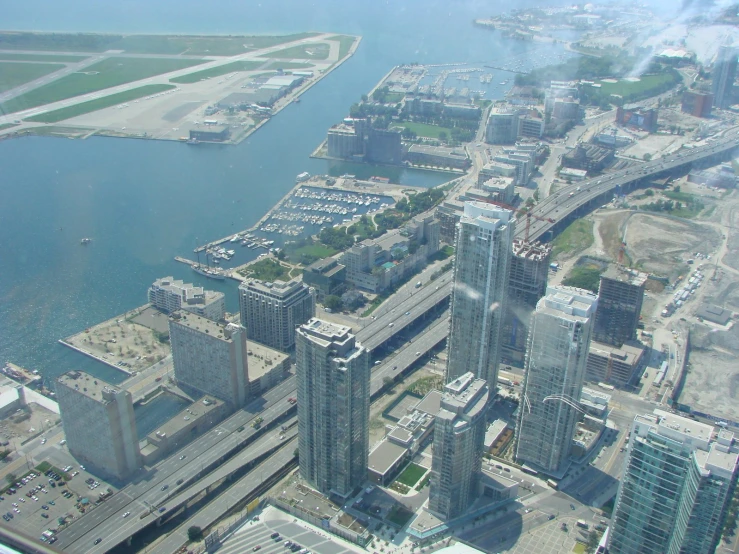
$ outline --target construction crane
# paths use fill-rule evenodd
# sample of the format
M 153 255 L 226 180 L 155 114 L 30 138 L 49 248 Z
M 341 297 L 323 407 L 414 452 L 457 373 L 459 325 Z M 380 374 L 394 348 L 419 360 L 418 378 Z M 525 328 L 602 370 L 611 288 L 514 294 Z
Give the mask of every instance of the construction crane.
M 551 223 L 555 223 L 556 220 L 552 218 L 546 218 L 535 215 L 530 210 L 520 209 L 504 203 L 488 199 L 478 199 L 481 201 L 499 206 L 514 212 L 519 215 L 523 214 L 526 216 L 525 241 L 528 243 L 531 220 L 532 217 L 539 221 Z

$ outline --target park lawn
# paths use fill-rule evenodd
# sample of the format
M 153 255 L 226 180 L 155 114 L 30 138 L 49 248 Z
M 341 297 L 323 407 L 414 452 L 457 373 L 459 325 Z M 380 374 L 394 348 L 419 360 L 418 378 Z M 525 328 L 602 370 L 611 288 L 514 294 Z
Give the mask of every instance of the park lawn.
M 620 80 L 616 83 L 611 83 L 599 81 L 601 93 L 607 95 L 614 94 L 624 96 L 644 93 L 644 92 L 668 82 L 670 82 L 674 79 L 670 73 L 662 73 L 662 74 L 642 76 L 639 81 L 635 82 Z
M 339 47 L 339 61 L 345 57 L 354 43 L 357 39 L 357 37 L 346 35 L 337 35 L 329 38 L 328 40 L 334 41 L 338 40 L 340 44 Z
M 441 132 L 447 133 L 447 137 L 451 136 L 451 129 L 439 126 L 414 122 L 401 122 L 398 124 L 416 133 L 420 137 L 422 137 L 438 139 Z
M 201 80 L 224 75 L 235 72 L 255 70 L 262 66 L 264 62 L 254 61 L 238 61 L 216 67 L 195 72 L 171 79 L 169 82 L 185 84 L 197 82 Z
M 578 542 L 573 548 L 572 552 L 575 554 L 583 554 L 587 552 L 587 548 L 585 544 Z
M 409 487 L 413 487 L 421 478 L 425 474 L 427 470 L 421 466 L 414 463 L 410 463 L 398 477 L 396 480 L 397 481 Z
M 284 250 L 287 258 L 293 263 L 302 263 L 301 260 L 304 256 L 314 261 L 320 259 L 330 256 L 338 252 L 336 249 L 328 247 L 318 242 L 295 247 L 295 243 L 289 243 L 284 246 Z
M 173 85 L 157 84 L 155 85 L 148 85 L 141 87 L 92 100 L 56 110 L 30 117 L 25 119 L 25 121 L 48 123 L 55 123 L 67 119 L 137 99 L 171 89 L 176 87 Z
M 35 54 L 13 53 L 0 53 L 0 60 L 11 61 L 23 61 L 46 62 L 57 62 L 61 63 L 72 62 L 78 62 L 88 58 L 85 56 L 64 55 L 46 54 Z
M 391 92 L 386 95 L 384 103 L 389 104 L 395 104 L 402 101 L 406 95 L 404 93 L 396 92 Z
M 272 282 L 272 281 L 279 280 L 288 281 L 288 269 L 275 260 L 267 258 L 257 262 L 248 266 L 242 273 L 242 275 L 252 277 L 256 279 Z
M 315 43 L 295 46 L 273 52 L 267 55 L 271 58 L 280 59 L 306 59 L 323 60 L 327 59 L 330 51 L 329 45 L 322 43 Z M 308 53 L 312 51 L 312 55 Z
M 576 266 L 571 271 L 563 280 L 562 283 L 564 285 L 591 291 L 597 294 L 599 288 L 600 278 L 603 269 L 596 266 Z
M 24 63 L 4 62 L 0 62 L 0 92 L 6 91 L 58 70 L 62 69 L 66 66 L 59 64 Z
M 580 252 L 591 246 L 594 242 L 593 229 L 593 222 L 582 219 L 579 219 L 567 227 L 552 243 L 552 258 L 556 259 L 559 255 Z
M 315 36 L 319 33 L 302 33 L 278 36 L 231 36 L 167 35 L 128 35 L 84 33 L 45 33 L 4 31 L 0 33 L 0 50 L 25 50 L 71 52 L 101 52 L 107 50 L 124 50 L 129 53 L 156 54 L 174 54 L 230 56 Z
M 204 60 L 141 58 L 125 58 L 111 57 L 86 68 L 84 72 L 74 73 L 12 99 L 0 105 L 0 111 L 10 113 L 54 102 L 158 75 L 186 68 L 200 63 Z

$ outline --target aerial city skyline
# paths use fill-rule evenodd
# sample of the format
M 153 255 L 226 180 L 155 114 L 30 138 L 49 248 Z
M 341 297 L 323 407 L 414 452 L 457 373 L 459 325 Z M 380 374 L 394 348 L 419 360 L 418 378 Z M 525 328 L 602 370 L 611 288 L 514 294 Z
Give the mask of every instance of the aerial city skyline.
M 0 31 L 0 161 L 3 165 L 0 242 L 5 249 L 0 334 L 0 480 L 0 544 L 21 551 L 55 550 L 72 553 L 205 551 L 316 554 L 357 553 L 738 553 L 739 410 L 734 398 L 739 353 L 736 244 L 739 141 L 739 18 L 734 7 L 714 2 L 684 2 L 682 6 L 606 4 L 489 7 L 417 3 L 351 6 L 325 0 L 316 5 L 232 7 L 229 16 L 185 2 L 169 8 L 171 33 L 124 32 L 128 13 L 88 33 L 101 8 L 79 0 L 79 32 L 24 31 L 23 9 L 8 9 L 10 31 Z M 152 17 L 169 4 L 139 8 Z M 59 11 L 48 5 L 37 25 Z M 226 33 L 240 19 L 242 31 Z

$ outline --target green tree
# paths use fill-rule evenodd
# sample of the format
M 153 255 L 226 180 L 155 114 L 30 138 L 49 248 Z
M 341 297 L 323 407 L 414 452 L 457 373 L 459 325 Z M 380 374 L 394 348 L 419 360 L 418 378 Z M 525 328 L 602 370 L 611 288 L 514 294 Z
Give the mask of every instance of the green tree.
M 438 136 L 439 140 L 443 141 L 441 142 L 446 142 L 448 137 L 447 133 L 445 131 L 441 131 Z
M 10 473 L 6 475 L 6 479 L 8 482 L 8 483 L 12 484 L 15 482 L 16 482 L 17 477 L 16 476 L 14 473 Z
M 643 160 L 646 161 L 650 161 L 652 158 L 652 154 L 650 153 L 645 153 L 643 156 Z
M 340 297 L 335 295 L 327 295 L 324 300 L 324 305 L 325 307 L 334 311 L 340 310 L 342 307 L 342 301 Z
M 200 526 L 190 526 L 187 531 L 188 539 L 192 542 L 196 542 L 202 540 L 203 536 L 203 532 Z

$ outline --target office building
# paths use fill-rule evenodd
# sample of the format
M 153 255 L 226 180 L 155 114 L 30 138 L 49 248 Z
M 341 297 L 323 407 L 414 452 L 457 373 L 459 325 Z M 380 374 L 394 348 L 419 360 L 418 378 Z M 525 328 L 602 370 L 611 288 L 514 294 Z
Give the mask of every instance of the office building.
M 181 311 L 172 315 L 169 320 L 169 328 L 175 377 L 178 385 L 195 396 L 212 395 L 228 403 L 231 410 L 243 406 L 247 399 L 249 386 L 247 354 L 246 330 L 239 325 L 218 323 L 194 314 Z
M 182 309 L 216 321 L 224 320 L 225 308 L 225 295 L 221 292 L 205 290 L 201 287 L 196 287 L 189 283 L 185 283 L 181 280 L 177 280 L 169 276 L 155 281 L 148 291 L 148 301 L 156 308 L 170 314 Z
M 315 291 L 302 282 L 294 280 L 286 283 L 282 281 L 268 282 L 250 279 L 239 285 L 239 297 L 241 325 L 246 328 L 248 339 L 284 351 L 290 351 L 295 343 L 295 328 L 315 316 Z
M 732 46 L 720 46 L 712 68 L 712 87 L 713 101 L 715 106 L 722 109 L 729 107 L 732 103 L 733 88 L 736 75 L 737 65 L 737 49 Z
M 369 442 L 370 367 L 368 351 L 357 342 L 349 327 L 338 325 L 314 318 L 297 328 L 295 360 L 296 367 L 300 472 L 303 478 L 323 494 L 334 494 L 345 498 L 367 478 Z
M 685 91 L 682 96 L 681 111 L 696 117 L 706 118 L 710 117 L 713 104 L 713 95 L 709 93 L 690 91 Z
M 328 257 L 317 261 L 304 268 L 303 273 L 303 282 L 309 286 L 314 288 L 317 294 L 317 299 L 320 300 L 327 295 L 331 295 L 345 282 L 346 270 L 345 266 L 338 262 L 338 257 Z
M 56 394 L 66 440 L 70 453 L 81 463 L 87 465 L 90 471 L 121 480 L 125 479 L 142 466 L 131 394 L 127 391 L 113 386 L 84 372 L 72 371 L 59 377 L 56 382 Z
M 578 416 L 578 404 L 585 376 L 586 362 L 597 299 L 593 293 L 571 287 L 557 286 L 548 288 L 546 296 L 539 301 L 531 321 L 528 343 L 522 397 L 517 426 L 516 458 L 518 462 L 529 466 L 548 475 L 559 476 L 566 470 Z
M 456 238 L 456 257 L 453 271 L 454 286 L 451 301 L 451 322 L 448 340 L 448 360 L 446 372 L 446 382 L 450 382 L 470 371 L 478 378 L 486 380 L 491 390 L 496 388 L 500 350 L 502 319 L 505 313 L 512 244 L 515 226 L 512 212 L 493 205 L 480 202 L 466 202 Z
M 593 335 L 593 340 L 614 346 L 620 347 L 627 341 L 636 339 L 636 332 L 641 312 L 647 276 L 642 273 L 619 270 L 612 266 L 601 276 L 598 294 L 599 299 Z
M 494 108 L 489 115 L 486 127 L 486 136 L 485 141 L 490 144 L 514 144 L 517 138 L 519 127 L 519 115 L 517 111 L 505 108 Z
M 624 387 L 641 373 L 640 369 L 643 363 L 644 348 L 636 341 L 623 343 L 620 347 L 616 347 L 598 342 L 593 339 L 589 348 L 586 372 L 586 380 L 593 383 L 606 383 L 620 388 Z
M 467 372 L 446 384 L 441 400 L 440 409 L 435 419 L 435 423 L 432 464 L 430 476 L 430 491 L 428 511 L 445 521 L 462 515 L 475 499 L 479 485 L 486 428 L 486 418 L 490 389 L 485 380 L 476 378 L 473 373 Z
M 724 518 L 736 477 L 738 455 L 733 433 L 722 429 L 714 440 L 714 427 L 658 409 L 651 414 L 636 416 L 632 425 L 630 442 L 609 531 L 608 550 L 611 554 L 712 554 L 718 543 Z
M 526 342 L 531 314 L 539 300 L 545 295 L 549 270 L 549 261 L 551 253 L 551 245 L 535 242 L 530 242 L 520 239 L 514 239 L 512 246 L 511 268 L 508 283 L 508 300 L 503 322 L 503 328 L 501 346 L 501 354 L 503 362 L 522 367 L 525 359 Z
M 545 127 L 545 122 L 543 119 L 535 117 L 526 116 L 521 118 L 520 116 L 519 123 L 518 135 L 526 137 L 541 138 L 543 135 Z
M 189 140 L 193 141 L 210 142 L 222 142 L 227 140 L 230 136 L 230 130 L 228 125 L 212 125 L 199 129 L 189 129 Z

